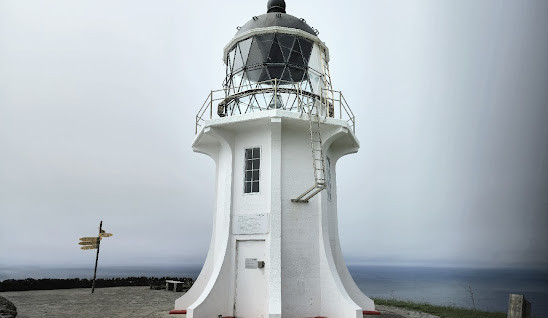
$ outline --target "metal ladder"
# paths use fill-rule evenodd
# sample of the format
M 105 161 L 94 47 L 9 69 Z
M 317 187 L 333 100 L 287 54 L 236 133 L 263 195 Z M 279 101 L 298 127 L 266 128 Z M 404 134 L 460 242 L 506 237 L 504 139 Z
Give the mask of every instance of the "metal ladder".
M 320 129 L 320 122 L 321 116 L 319 107 L 310 106 L 310 103 L 308 107 L 309 121 L 309 127 L 312 157 L 314 176 L 315 181 L 314 185 L 296 198 L 290 200 L 293 202 L 304 203 L 308 203 L 309 199 L 316 195 L 321 191 L 326 188 L 326 184 L 325 161 L 323 153 Z M 313 113 L 315 109 L 315 114 Z
M 313 197 L 327 187 L 325 168 L 325 158 L 323 152 L 322 142 L 320 130 L 321 112 L 321 108 L 325 102 L 327 106 L 324 112 L 326 112 L 325 116 L 329 116 L 329 96 L 324 96 L 323 89 L 318 107 L 308 104 L 309 124 L 310 138 L 312 154 L 314 177 L 315 181 L 314 185 L 296 198 L 290 200 L 293 202 L 304 203 L 308 203 L 309 199 Z M 332 85 L 327 61 L 325 58 L 327 54 L 322 54 L 322 58 L 321 62 L 323 71 L 324 82 L 330 92 Z

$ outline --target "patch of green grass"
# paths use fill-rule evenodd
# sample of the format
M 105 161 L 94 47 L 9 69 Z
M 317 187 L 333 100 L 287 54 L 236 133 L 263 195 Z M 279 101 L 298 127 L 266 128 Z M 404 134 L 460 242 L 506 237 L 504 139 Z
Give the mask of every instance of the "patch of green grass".
M 400 307 L 432 314 L 444 318 L 506 318 L 508 314 L 497 312 L 488 312 L 469 309 L 459 308 L 452 306 L 437 306 L 425 303 L 416 303 L 408 301 L 379 299 L 375 298 L 374 301 L 376 305 L 383 305 L 396 307 Z

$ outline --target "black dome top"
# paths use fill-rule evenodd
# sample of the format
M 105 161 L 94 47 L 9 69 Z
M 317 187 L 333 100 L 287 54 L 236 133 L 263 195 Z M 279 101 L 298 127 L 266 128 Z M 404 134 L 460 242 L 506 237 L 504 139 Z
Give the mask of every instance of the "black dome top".
M 307 24 L 304 20 L 285 13 L 286 4 L 284 0 L 269 0 L 267 4 L 267 13 L 265 14 L 254 17 L 243 26 L 239 30 L 236 34 L 237 36 L 247 31 L 254 29 L 276 26 L 297 29 L 304 31 L 312 35 L 316 35 L 315 30 Z
M 268 13 L 273 12 L 277 12 L 286 13 L 285 8 L 286 10 L 286 5 L 284 0 L 269 0 L 267 4 L 267 11 Z
M 314 30 L 303 20 L 288 14 L 276 12 L 272 12 L 261 15 L 255 17 L 249 21 L 243 26 L 239 30 L 236 34 L 236 36 L 253 29 L 277 26 L 291 28 L 295 29 L 299 29 L 308 33 L 315 36 L 316 34 Z

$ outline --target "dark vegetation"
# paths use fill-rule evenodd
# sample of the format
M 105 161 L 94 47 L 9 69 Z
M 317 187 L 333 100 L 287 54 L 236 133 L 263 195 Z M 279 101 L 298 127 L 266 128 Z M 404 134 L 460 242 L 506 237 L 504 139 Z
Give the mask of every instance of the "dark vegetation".
M 5 298 L 1 296 L 0 297 L 0 317 L 11 318 L 15 318 L 17 315 L 17 311 L 16 306 Z
M 92 284 L 92 280 L 75 278 L 71 279 L 36 279 L 29 278 L 21 280 L 8 279 L 0 282 L 0 292 L 9 291 L 49 290 L 58 289 L 87 288 L 91 288 Z M 164 277 L 160 278 L 150 277 L 129 277 L 125 278 L 96 279 L 96 288 L 109 287 L 143 286 L 150 286 L 151 289 L 165 289 L 165 280 L 174 280 L 183 282 L 183 284 L 178 284 L 183 290 L 187 290 L 193 285 L 193 279 L 189 278 L 184 278 Z

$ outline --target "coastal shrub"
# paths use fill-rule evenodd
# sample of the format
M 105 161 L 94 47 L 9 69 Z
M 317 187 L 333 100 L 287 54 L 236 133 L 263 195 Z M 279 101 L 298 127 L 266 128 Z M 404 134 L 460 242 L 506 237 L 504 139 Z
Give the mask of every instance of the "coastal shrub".
M 69 279 L 36 279 L 29 278 L 20 280 L 9 279 L 0 282 L 0 292 L 9 291 L 49 290 L 60 289 L 85 288 L 91 288 L 92 284 L 92 280 L 75 278 Z M 183 289 L 189 289 L 194 282 L 192 278 L 185 278 L 163 277 L 159 278 L 155 277 L 127 277 L 123 278 L 97 279 L 96 282 L 96 288 L 107 287 L 147 286 L 156 289 L 163 289 L 159 286 L 165 286 L 165 280 L 175 280 L 182 281 Z

